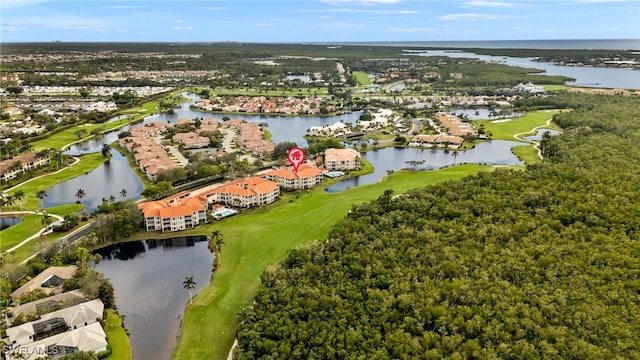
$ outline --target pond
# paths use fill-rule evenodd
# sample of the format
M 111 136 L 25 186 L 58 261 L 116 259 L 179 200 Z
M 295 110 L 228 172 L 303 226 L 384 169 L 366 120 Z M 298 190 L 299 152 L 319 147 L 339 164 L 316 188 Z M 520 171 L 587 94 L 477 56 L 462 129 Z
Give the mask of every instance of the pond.
M 126 198 L 131 199 L 138 199 L 144 187 L 133 170 L 129 165 L 126 157 L 114 150 L 111 151 L 112 156 L 110 161 L 106 162 L 92 171 L 63 182 L 57 184 L 47 189 L 47 195 L 43 200 L 43 207 L 49 207 L 56 206 L 73 202 L 78 189 L 83 189 L 87 196 L 81 201 L 90 213 L 102 202 L 103 198 L 109 199 L 112 195 L 118 200 L 122 200 L 121 191 L 126 189 Z
M 528 146 L 529 144 L 521 142 L 500 140 L 495 140 L 477 144 L 474 148 L 464 151 L 459 151 L 454 160 L 453 151 L 417 148 L 386 148 L 362 153 L 362 158 L 370 162 L 374 167 L 373 173 L 340 181 L 326 189 L 327 192 L 337 192 L 352 187 L 379 182 L 386 175 L 388 170 L 394 171 L 411 167 L 405 162 L 414 160 L 418 161 L 425 160 L 424 164 L 415 169 L 437 169 L 453 165 L 455 160 L 455 164 L 471 163 L 501 165 L 520 165 L 524 164 L 510 151 L 513 146 Z
M 537 130 L 536 134 L 530 136 L 524 137 L 525 140 L 534 141 L 539 141 L 542 139 L 542 135 L 547 132 L 549 132 L 551 136 L 559 135 L 560 131 L 552 129 L 541 128 Z
M 480 108 L 475 109 L 453 109 L 447 110 L 444 112 L 462 117 L 466 117 L 470 120 L 475 120 L 497 118 L 492 115 L 492 111 L 499 114 L 500 119 L 510 118 L 514 118 L 519 117 L 523 115 L 522 113 L 514 112 L 507 114 L 500 114 L 501 109 L 500 108 L 494 109 Z
M 18 217 L 0 217 L 0 231 L 6 229 L 23 221 L 23 219 Z
M 213 269 L 213 254 L 209 251 L 205 236 L 192 236 L 160 240 L 148 240 L 117 244 L 95 251 L 104 257 L 95 268 L 110 280 L 114 288 L 119 314 L 125 314 L 124 325 L 128 331 L 134 359 L 142 359 L 169 360 L 176 345 L 185 305 L 189 302 L 189 291 L 183 287 L 183 282 L 187 276 L 192 276 L 196 284 L 192 292 L 194 296 L 210 282 Z
M 209 113 L 191 110 L 189 106 L 200 99 L 197 95 L 190 93 L 183 93 L 182 95 L 191 98 L 189 102 L 181 104 L 180 108 L 175 110 L 173 114 L 164 113 L 152 115 L 146 118 L 143 123 L 159 122 L 175 124 L 178 119 L 211 118 L 215 118 L 221 121 L 223 117 L 227 116 L 232 119 L 242 119 L 248 122 L 252 122 L 265 123 L 266 129 L 272 134 L 272 142 L 277 143 L 288 141 L 295 142 L 300 146 L 304 147 L 309 146 L 304 138 L 309 128 L 313 126 L 320 126 L 331 125 L 339 121 L 346 123 L 356 124 L 362 112 L 360 111 L 349 112 L 334 116 L 277 116 Z

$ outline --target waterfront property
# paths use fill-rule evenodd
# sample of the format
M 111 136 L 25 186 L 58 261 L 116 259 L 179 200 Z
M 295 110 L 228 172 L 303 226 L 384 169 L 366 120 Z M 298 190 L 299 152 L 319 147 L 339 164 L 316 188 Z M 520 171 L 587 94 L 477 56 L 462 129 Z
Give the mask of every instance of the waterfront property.
M 457 149 L 461 146 L 464 140 L 461 136 L 457 136 L 442 134 L 437 135 L 414 135 L 411 139 L 408 145 L 411 146 L 425 147 L 429 148 L 434 147 L 444 147 Z
M 45 337 L 36 341 L 32 341 L 22 344 L 14 343 L 7 346 L 5 355 L 8 360 L 14 360 L 21 359 L 34 360 L 43 358 L 43 356 L 64 355 L 75 353 L 80 351 L 98 353 L 102 352 L 107 350 L 107 344 L 106 335 L 100 323 L 96 322 L 68 331 L 59 331 L 66 326 L 63 320 L 58 318 L 54 321 L 46 320 L 33 324 L 35 334 L 30 336 L 23 333 L 27 338 L 37 338 L 36 334 L 46 334 L 47 329 L 58 331 L 55 335 Z
M 458 116 L 451 114 L 439 112 L 435 114 L 436 120 L 440 122 L 447 130 L 448 135 L 463 137 L 476 135 L 476 129 L 469 123 L 463 122 Z
M 196 227 L 198 224 L 207 222 L 206 209 L 207 211 L 207 203 L 205 199 L 201 197 L 191 197 L 189 192 L 182 192 L 162 200 L 145 202 L 138 204 L 144 220 L 144 225 L 147 231 L 160 231 L 164 232 L 171 231 L 177 231 Z
M 361 165 L 360 160 L 360 153 L 356 150 L 352 148 L 341 149 L 331 148 L 325 151 L 324 163 L 324 167 L 328 170 L 332 171 L 347 170 L 356 170 L 360 169 Z
M 46 269 L 19 288 L 10 294 L 12 301 L 18 302 L 21 296 L 36 289 L 40 289 L 47 294 L 51 294 L 60 293 L 64 280 L 68 279 L 74 276 L 77 271 L 77 266 L 73 265 L 63 267 L 59 266 L 53 266 Z
M 251 177 L 237 180 L 223 184 L 208 191 L 203 194 L 209 203 L 217 203 L 235 207 L 246 208 L 270 204 L 276 201 L 280 194 L 280 190 L 278 183 L 259 177 Z
M 259 176 L 275 182 L 283 189 L 287 190 L 310 189 L 320 184 L 323 179 L 323 170 L 315 166 L 308 163 L 304 163 L 299 165 L 297 173 L 291 166 L 267 171 L 259 173 Z
M 48 164 L 50 160 L 50 156 L 48 152 L 35 153 L 27 153 L 19 155 L 11 159 L 5 160 L 0 162 L 0 177 L 2 181 L 7 181 L 15 178 L 28 171 Z
M 9 314 L 7 318 L 8 325 L 10 325 L 14 322 L 16 318 L 23 318 L 32 317 L 52 312 L 86 302 L 90 300 L 81 290 L 74 290 L 54 295 L 9 308 Z

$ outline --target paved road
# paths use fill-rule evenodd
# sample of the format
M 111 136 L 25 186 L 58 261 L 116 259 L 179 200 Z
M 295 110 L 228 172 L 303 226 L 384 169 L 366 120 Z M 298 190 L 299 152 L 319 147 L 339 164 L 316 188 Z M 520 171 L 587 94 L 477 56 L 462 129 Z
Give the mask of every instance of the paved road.
M 9 249 L 5 252 L 10 252 L 15 250 L 19 248 L 27 243 L 32 240 L 40 237 L 41 235 L 51 233 L 51 230 L 48 229 L 48 227 L 44 227 L 35 234 Z M 41 214 L 40 212 L 32 211 L 12 211 L 10 212 L 4 212 L 1 214 L 11 216 L 11 215 L 34 214 Z M 49 213 L 47 214 L 55 218 L 60 221 L 62 221 L 64 217 L 54 214 Z

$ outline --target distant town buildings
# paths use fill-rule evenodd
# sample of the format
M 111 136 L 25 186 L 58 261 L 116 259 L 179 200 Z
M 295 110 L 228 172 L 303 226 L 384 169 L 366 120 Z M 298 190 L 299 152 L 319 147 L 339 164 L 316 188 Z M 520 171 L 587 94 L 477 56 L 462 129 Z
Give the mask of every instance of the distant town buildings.
M 435 119 L 441 123 L 447 130 L 448 135 L 450 135 L 462 137 L 474 135 L 476 134 L 476 130 L 471 124 L 467 122 L 463 122 L 460 118 L 455 115 L 446 113 L 439 112 L 435 114 Z
M 518 92 L 530 93 L 532 94 L 543 93 L 544 91 L 544 87 L 538 85 L 534 85 L 534 84 L 530 82 L 526 84 L 520 83 L 514 87 L 514 90 Z
M 271 97 L 259 96 L 251 97 L 247 96 L 223 97 L 218 96 L 210 99 L 203 99 L 194 104 L 192 107 L 208 111 L 256 113 L 293 115 L 317 115 L 321 114 L 320 107 L 325 106 L 327 112 L 331 112 L 335 111 L 335 107 L 330 105 L 326 105 L 322 99 L 318 97 L 305 97 L 303 98 L 291 96 L 287 97 Z
M 343 136 L 352 133 L 351 128 L 342 122 L 339 121 L 331 125 L 326 125 L 321 127 L 313 126 L 308 129 L 307 134 L 310 136 L 325 136 L 330 137 Z

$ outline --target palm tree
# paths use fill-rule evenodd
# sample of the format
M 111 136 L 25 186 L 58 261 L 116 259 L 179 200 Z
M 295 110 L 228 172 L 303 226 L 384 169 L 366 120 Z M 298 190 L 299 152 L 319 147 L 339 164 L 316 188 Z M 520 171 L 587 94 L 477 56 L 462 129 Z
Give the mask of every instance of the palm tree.
M 63 157 L 63 153 L 60 151 L 55 151 L 51 157 L 51 161 L 55 161 L 54 162 L 56 165 L 56 169 L 58 169 L 62 161 Z
M 15 203 L 15 199 L 13 195 L 6 195 L 4 198 L 4 204 L 10 206 L 11 206 L 11 210 L 13 211 L 13 206 Z
M 122 198 L 126 198 L 127 194 L 127 191 L 124 187 L 120 192 L 120 194 Z
M 458 155 L 458 151 L 456 150 L 454 150 L 452 154 L 454 160 L 453 165 L 456 165 L 456 159 Z
M 36 197 L 40 200 L 41 204 L 39 205 L 43 205 L 42 203 L 44 198 L 48 195 L 47 194 L 46 190 L 40 190 L 36 192 Z
M 109 144 L 105 143 L 102 147 L 101 152 L 103 156 L 104 157 L 108 159 L 112 158 L 111 157 L 111 148 Z
M 82 205 L 82 199 L 86 197 L 86 193 L 84 189 L 80 188 L 76 191 L 75 197 L 78 198 L 79 201 Z
M 23 201 L 26 197 L 26 193 L 22 190 L 18 190 L 13 194 L 13 198 L 18 201 L 20 202 L 20 209 L 22 212 L 23 208 Z
M 193 280 L 193 276 L 187 276 L 183 282 L 183 284 L 184 288 L 189 290 L 189 293 L 190 305 L 193 305 L 192 298 L 192 289 L 194 289 L 196 284 L 197 283 Z

